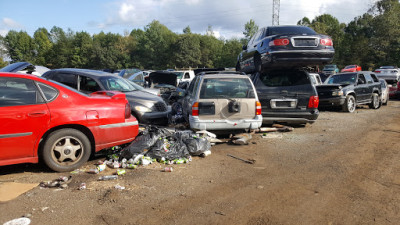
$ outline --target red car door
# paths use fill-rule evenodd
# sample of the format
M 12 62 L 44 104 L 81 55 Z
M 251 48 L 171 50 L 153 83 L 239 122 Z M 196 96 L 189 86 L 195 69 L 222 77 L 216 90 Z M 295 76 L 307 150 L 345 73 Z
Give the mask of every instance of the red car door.
M 1 76 L 0 79 L 0 159 L 0 165 L 2 165 L 4 161 L 30 161 L 26 159 L 37 155 L 34 148 L 47 128 L 50 118 L 50 113 L 47 106 L 33 81 L 28 79 L 8 77 Z

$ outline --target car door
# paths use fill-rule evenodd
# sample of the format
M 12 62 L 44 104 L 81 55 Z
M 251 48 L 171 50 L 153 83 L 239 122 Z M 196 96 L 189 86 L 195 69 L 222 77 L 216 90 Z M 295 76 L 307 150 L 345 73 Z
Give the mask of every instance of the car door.
M 355 92 L 357 97 L 356 101 L 358 102 L 362 102 L 367 100 L 368 96 L 368 86 L 364 75 L 362 74 L 358 74 L 357 77 L 357 84 L 354 89 Z
M 195 95 L 195 90 L 196 90 L 195 86 L 198 85 L 198 81 L 200 80 L 200 76 L 196 76 L 191 82 L 188 88 L 185 93 L 182 104 L 183 112 L 183 116 L 184 114 L 185 118 L 188 118 L 191 113 L 192 103 L 194 99 Z
M 250 65 L 251 65 L 250 67 L 253 71 L 255 68 L 255 58 L 254 58 L 257 52 L 259 43 L 260 43 L 264 32 L 264 29 L 260 29 L 254 36 L 253 42 L 249 45 L 247 47 L 248 54 L 249 60 Z
M 0 87 L 1 91 L 0 102 L 0 161 L 33 157 L 36 153 L 34 148 L 47 128 L 50 120 L 50 112 L 43 98 L 34 81 L 29 79 L 8 77 L 0 77 Z

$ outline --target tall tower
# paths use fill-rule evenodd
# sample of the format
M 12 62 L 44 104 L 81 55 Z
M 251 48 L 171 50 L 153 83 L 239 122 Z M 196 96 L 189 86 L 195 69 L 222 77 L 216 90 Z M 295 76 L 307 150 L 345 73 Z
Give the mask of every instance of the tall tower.
M 280 0 L 273 0 L 273 4 L 272 21 L 272 25 L 275 26 L 279 25 L 279 18 L 280 4 Z

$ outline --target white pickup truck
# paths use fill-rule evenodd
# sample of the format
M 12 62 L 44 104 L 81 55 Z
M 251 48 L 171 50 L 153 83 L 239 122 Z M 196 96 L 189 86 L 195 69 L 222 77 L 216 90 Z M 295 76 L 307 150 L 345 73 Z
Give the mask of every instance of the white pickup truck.
M 173 71 L 173 73 L 177 74 L 177 76 L 178 84 L 182 82 L 187 82 L 191 83 L 190 82 L 195 76 L 194 71 L 192 70 L 182 70 L 180 71 Z

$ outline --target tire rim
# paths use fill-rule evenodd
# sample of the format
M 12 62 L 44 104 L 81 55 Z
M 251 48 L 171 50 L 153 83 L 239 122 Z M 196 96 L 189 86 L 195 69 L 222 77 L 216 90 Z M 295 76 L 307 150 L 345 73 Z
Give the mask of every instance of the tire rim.
M 379 103 L 378 102 L 378 96 L 376 95 L 374 95 L 373 100 L 373 104 L 374 108 L 378 108 Z
M 67 166 L 73 165 L 74 164 L 80 161 L 80 160 L 83 156 L 84 148 L 84 146 L 80 140 L 76 138 L 71 136 L 66 136 L 68 137 L 63 137 L 57 140 L 53 145 L 51 149 L 51 156 L 54 162 L 55 162 L 60 165 Z
M 353 98 L 349 98 L 347 106 L 348 106 L 349 112 L 353 112 L 355 109 L 355 102 Z

